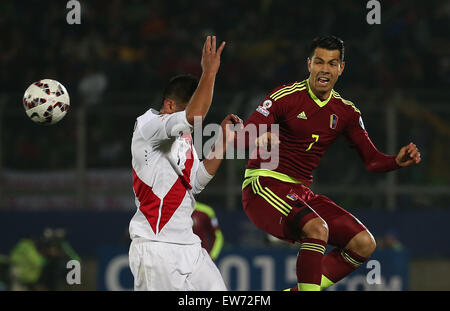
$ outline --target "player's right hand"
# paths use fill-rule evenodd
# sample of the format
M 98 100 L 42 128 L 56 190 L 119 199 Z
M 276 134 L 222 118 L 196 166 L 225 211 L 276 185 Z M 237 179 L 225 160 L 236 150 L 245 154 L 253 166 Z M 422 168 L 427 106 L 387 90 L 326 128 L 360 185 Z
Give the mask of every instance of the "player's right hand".
M 207 36 L 206 40 L 203 47 L 202 57 L 201 62 L 201 66 L 204 73 L 216 74 L 220 66 L 220 56 L 226 44 L 224 40 L 216 51 L 216 36 Z

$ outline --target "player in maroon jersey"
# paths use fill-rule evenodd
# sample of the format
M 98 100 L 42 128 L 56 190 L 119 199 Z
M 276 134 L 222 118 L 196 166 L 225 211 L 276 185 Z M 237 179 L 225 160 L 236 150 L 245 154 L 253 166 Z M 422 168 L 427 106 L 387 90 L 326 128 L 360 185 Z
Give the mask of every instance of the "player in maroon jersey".
M 368 170 L 376 172 L 386 172 L 419 163 L 421 159 L 417 147 L 412 143 L 402 147 L 396 156 L 387 155 L 377 150 L 371 141 L 364 127 L 360 112 L 353 103 L 342 98 L 333 88 L 344 69 L 344 45 L 342 40 L 334 36 L 318 37 L 313 40 L 307 64 L 310 75 L 306 80 L 280 86 L 266 96 L 255 112 L 246 121 L 244 125 L 279 124 L 279 136 L 269 132 L 261 133 L 255 143 L 261 145 L 278 142 L 278 166 L 271 170 L 263 168 L 264 160 L 258 156 L 249 160 L 246 169 L 242 192 L 242 200 L 245 212 L 256 226 L 274 236 L 287 241 L 300 243 L 297 265 L 298 290 L 321 290 L 337 282 L 356 269 L 369 258 L 376 246 L 373 236 L 359 220 L 325 196 L 313 193 L 309 188 L 313 180 L 312 172 L 318 165 L 323 154 L 340 135 L 344 135 L 352 146 L 356 149 Z M 325 247 L 328 243 L 336 247 L 324 256 Z
M 201 245 L 208 253 L 213 260 L 217 259 L 222 249 L 224 242 L 223 234 L 219 226 L 218 220 L 214 210 L 211 206 L 201 203 L 197 201 L 195 205 L 195 209 L 191 216 L 193 220 L 193 232 L 199 237 L 201 241 Z

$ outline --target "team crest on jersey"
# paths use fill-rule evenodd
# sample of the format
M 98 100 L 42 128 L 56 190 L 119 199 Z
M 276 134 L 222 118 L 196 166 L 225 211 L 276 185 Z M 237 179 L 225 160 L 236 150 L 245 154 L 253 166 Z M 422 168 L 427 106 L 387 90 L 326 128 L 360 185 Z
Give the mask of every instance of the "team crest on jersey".
M 293 201 L 295 201 L 299 199 L 298 195 L 291 190 L 290 191 L 290 192 L 285 196 L 289 199 Z
M 330 117 L 330 128 L 332 129 L 336 129 L 338 121 L 338 116 L 335 114 L 331 114 Z

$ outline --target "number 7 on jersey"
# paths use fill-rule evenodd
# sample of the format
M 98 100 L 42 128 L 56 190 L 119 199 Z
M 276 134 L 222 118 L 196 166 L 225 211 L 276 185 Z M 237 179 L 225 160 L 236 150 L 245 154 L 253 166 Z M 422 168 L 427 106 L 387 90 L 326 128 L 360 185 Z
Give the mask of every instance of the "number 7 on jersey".
M 312 142 L 311 143 L 307 149 L 305 150 L 308 151 L 312 148 L 312 147 L 314 143 L 318 142 L 319 138 L 319 135 L 315 134 L 312 134 L 312 138 L 316 140 Z

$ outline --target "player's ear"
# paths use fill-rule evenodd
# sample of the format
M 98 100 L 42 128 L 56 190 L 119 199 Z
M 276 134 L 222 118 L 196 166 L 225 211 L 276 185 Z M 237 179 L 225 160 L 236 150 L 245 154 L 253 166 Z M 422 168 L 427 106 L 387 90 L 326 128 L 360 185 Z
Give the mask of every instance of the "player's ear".
M 307 59 L 307 67 L 309 72 L 311 72 L 311 59 L 309 56 Z
M 164 109 L 164 113 L 170 114 L 176 112 L 176 103 L 172 99 L 166 98 L 165 97 L 163 104 Z
M 343 73 L 345 66 L 345 61 L 342 61 L 340 64 L 339 72 L 339 76 Z

